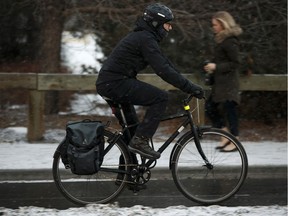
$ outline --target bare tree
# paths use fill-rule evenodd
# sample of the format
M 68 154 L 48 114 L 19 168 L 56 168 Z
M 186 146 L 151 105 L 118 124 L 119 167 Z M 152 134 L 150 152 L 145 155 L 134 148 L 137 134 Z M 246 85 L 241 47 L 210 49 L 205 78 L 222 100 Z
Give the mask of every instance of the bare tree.
M 210 20 L 213 13 L 219 10 L 226 10 L 233 14 L 237 21 L 244 28 L 244 33 L 242 37 L 243 51 L 243 63 L 248 67 L 254 66 L 254 73 L 285 73 L 286 69 L 285 63 L 287 46 L 286 38 L 287 20 L 287 2 L 284 0 L 277 0 L 273 1 L 267 0 L 260 1 L 254 0 L 218 0 L 212 1 L 206 0 L 180 1 L 164 0 L 162 2 L 172 8 L 176 19 L 173 24 L 175 30 L 172 34 L 175 43 L 180 47 L 186 48 L 183 56 L 183 49 L 180 48 L 184 62 L 182 65 L 186 65 L 191 68 L 188 57 L 184 56 L 186 51 L 188 55 L 192 56 L 196 63 L 191 67 L 195 68 L 205 58 L 210 55 L 213 40 L 213 36 L 210 30 Z M 81 26 L 95 30 L 98 35 L 102 38 L 102 46 L 107 46 L 108 50 L 112 48 L 115 44 L 126 32 L 132 28 L 135 21 L 141 14 L 150 1 L 142 0 L 137 1 L 131 0 L 125 0 L 117 1 L 113 0 L 99 1 L 74 1 L 74 3 L 67 6 L 64 12 L 66 19 L 76 15 L 81 22 Z M 175 49 L 173 49 L 173 53 L 169 54 L 176 57 Z
M 161 1 L 172 9 L 175 16 L 175 20 L 173 24 L 174 30 L 171 34 L 173 41 L 173 45 L 169 42 L 163 42 L 173 47 L 170 52 L 169 48 L 165 48 L 172 57 L 179 58 L 178 63 L 187 67 L 191 68 L 189 56 L 196 60 L 196 65 L 191 64 L 193 69 L 200 63 L 202 58 L 206 58 L 210 54 L 213 40 L 213 36 L 210 30 L 210 18 L 215 11 L 222 10 L 226 10 L 233 14 L 244 30 L 242 40 L 244 56 L 248 57 L 247 62 L 254 63 L 256 73 L 285 73 L 286 69 L 284 62 L 286 62 L 287 38 L 287 4 L 286 0 L 265 0 L 261 1 L 253 0 L 216 0 L 212 1 L 206 0 L 180 1 L 165 0 Z M 118 40 L 132 28 L 135 21 L 142 13 L 144 9 L 151 1 L 145 0 L 59 0 L 16 0 L 12 2 L 7 0 L 3 0 L 1 9 L 3 16 L 2 26 L 8 29 L 4 17 L 11 13 L 11 20 L 17 14 L 21 14 L 22 18 L 18 25 L 25 19 L 28 19 L 18 11 L 30 4 L 33 11 L 33 23 L 24 23 L 28 32 L 35 32 L 33 35 L 35 42 L 32 46 L 28 46 L 24 49 L 15 47 L 20 50 L 41 50 L 36 56 L 43 72 L 48 72 L 59 71 L 61 33 L 64 25 L 67 21 L 76 20 L 71 30 L 79 31 L 84 30 L 93 30 L 101 39 L 100 43 L 104 47 L 104 51 L 108 53 Z M 11 36 L 15 30 L 7 31 L 3 30 L 3 41 L 11 40 L 11 47 L 19 41 L 19 36 L 12 41 Z M 180 48 L 184 62 L 180 62 L 180 57 L 175 52 L 175 45 Z M 40 28 L 42 34 L 37 34 L 36 28 Z M 13 51 L 8 48 L 8 54 Z M 4 56 L 8 56 L 6 51 Z M 39 35 L 38 39 L 34 37 Z

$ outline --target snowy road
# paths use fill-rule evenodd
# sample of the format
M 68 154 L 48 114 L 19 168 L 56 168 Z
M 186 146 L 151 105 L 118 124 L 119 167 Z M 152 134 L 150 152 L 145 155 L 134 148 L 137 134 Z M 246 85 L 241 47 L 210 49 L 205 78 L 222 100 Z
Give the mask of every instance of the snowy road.
M 66 200 L 57 190 L 54 183 L 51 181 L 45 181 L 17 181 L 8 183 L 0 183 L 0 192 L 1 196 L 0 200 L 1 206 L 4 206 L 8 208 L 16 208 L 19 206 L 27 206 L 50 207 L 61 209 L 66 209 L 70 207 L 76 207 L 72 203 Z M 286 186 L 287 178 L 270 178 L 256 179 L 248 179 L 238 193 L 228 200 L 220 204 L 222 205 L 229 206 L 256 206 L 287 205 L 287 184 Z M 141 191 L 134 195 L 132 191 L 126 189 L 115 201 L 118 202 L 121 207 L 132 207 L 135 205 L 140 205 L 149 206 L 155 208 L 165 208 L 171 206 L 184 205 L 189 207 L 198 206 L 198 204 L 185 198 L 177 189 L 171 179 L 165 180 L 152 180 L 147 183 L 147 189 Z

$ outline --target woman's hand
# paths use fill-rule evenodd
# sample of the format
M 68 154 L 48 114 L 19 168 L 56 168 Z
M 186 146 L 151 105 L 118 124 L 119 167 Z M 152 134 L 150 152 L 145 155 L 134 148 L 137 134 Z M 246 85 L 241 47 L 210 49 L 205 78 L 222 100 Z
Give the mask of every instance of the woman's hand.
M 213 73 L 216 69 L 216 64 L 214 63 L 208 63 L 208 64 L 204 66 L 204 70 L 208 73 Z

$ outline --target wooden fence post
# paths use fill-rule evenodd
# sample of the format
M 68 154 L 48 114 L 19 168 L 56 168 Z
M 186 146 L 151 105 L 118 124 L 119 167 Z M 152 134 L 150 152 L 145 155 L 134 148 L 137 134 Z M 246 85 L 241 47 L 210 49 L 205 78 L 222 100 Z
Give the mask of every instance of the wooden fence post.
M 32 90 L 30 91 L 29 92 L 29 98 L 28 119 L 28 127 L 27 138 L 29 142 L 37 141 L 43 139 L 43 135 L 45 130 L 44 121 L 44 103 L 45 93 L 42 91 Z
M 196 98 L 193 98 L 191 104 L 191 109 L 193 110 L 192 114 L 194 121 L 195 124 L 198 125 L 204 125 L 205 123 L 205 100 L 203 99 L 198 99 L 198 103 Z

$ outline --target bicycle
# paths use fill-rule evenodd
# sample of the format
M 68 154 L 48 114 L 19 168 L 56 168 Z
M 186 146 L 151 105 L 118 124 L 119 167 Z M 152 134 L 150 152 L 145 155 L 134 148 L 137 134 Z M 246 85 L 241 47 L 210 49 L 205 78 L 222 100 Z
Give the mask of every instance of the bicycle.
M 193 201 L 202 204 L 216 204 L 227 200 L 237 192 L 243 184 L 247 175 L 248 167 L 248 160 L 245 150 L 240 142 L 232 135 L 225 131 L 207 126 L 198 126 L 194 124 L 193 118 L 189 104 L 193 96 L 191 95 L 183 101 L 184 113 L 169 116 L 163 119 L 163 121 L 179 118 L 184 118 L 183 122 L 177 128 L 161 146 L 158 150 L 161 154 L 185 128 L 191 128 L 182 135 L 174 145 L 170 155 L 169 168 L 171 170 L 173 179 L 178 189 L 184 196 Z M 105 141 L 104 159 L 99 171 L 93 175 L 75 175 L 62 164 L 59 149 L 64 141 L 60 143 L 54 154 L 53 167 L 53 177 L 57 187 L 62 194 L 70 201 L 79 205 L 84 205 L 92 203 L 106 203 L 110 202 L 119 196 L 127 184 L 134 186 L 135 191 L 138 185 L 143 185 L 147 183 L 151 176 L 151 171 L 156 165 L 156 160 L 147 160 L 141 156 L 141 164 L 133 163 L 132 156 L 123 140 L 123 132 L 127 130 L 132 125 L 127 125 L 123 111 L 122 116 L 125 125 L 121 131 L 112 132 L 107 122 L 104 133 Z M 236 146 L 236 151 L 229 153 L 223 153 L 215 149 L 223 136 Z M 121 112 L 121 105 L 118 106 Z M 152 147 L 154 148 L 153 143 L 151 139 Z

